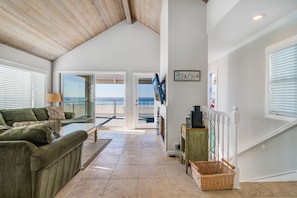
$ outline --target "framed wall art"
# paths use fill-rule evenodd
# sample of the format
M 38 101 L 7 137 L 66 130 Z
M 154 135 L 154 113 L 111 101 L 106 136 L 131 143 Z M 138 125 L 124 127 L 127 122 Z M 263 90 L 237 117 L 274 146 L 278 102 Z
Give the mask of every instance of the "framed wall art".
M 209 108 L 213 110 L 217 110 L 218 101 L 217 100 L 217 70 L 212 70 L 214 71 L 210 71 L 209 74 L 208 78 L 209 80 L 208 86 L 209 90 L 208 92 L 209 96 Z
M 174 81 L 200 81 L 200 70 L 174 70 Z

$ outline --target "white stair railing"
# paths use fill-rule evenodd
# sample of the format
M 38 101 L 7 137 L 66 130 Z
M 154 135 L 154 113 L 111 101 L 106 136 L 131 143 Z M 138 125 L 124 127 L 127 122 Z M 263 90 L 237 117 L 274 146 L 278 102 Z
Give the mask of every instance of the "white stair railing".
M 233 188 L 240 189 L 239 182 L 239 169 L 237 165 L 237 140 L 238 126 L 240 119 L 240 115 L 237 107 L 233 105 L 233 109 L 231 113 L 228 113 L 211 110 L 206 107 L 202 108 L 204 122 L 208 128 L 209 138 L 209 160 L 215 160 L 213 161 L 219 160 L 223 158 L 234 165 L 236 174 L 234 179 L 234 183 Z

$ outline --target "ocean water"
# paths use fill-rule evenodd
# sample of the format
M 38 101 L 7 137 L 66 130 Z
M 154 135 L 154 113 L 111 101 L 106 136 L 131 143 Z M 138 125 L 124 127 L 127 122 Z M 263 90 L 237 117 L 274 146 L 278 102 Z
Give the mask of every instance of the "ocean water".
M 97 97 L 96 100 L 96 105 L 113 105 L 115 101 L 117 105 L 124 105 L 124 98 L 122 97 Z M 85 98 L 81 97 L 64 97 L 64 103 L 74 103 L 77 105 L 84 104 L 85 102 Z M 152 97 L 141 97 L 143 98 L 139 98 L 139 105 L 154 105 L 154 98 Z

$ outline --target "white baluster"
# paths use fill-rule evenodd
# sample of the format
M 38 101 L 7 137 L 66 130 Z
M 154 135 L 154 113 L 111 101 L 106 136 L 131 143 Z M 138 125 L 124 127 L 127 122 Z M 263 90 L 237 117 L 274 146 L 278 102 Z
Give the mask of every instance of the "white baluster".
M 230 146 L 229 148 L 230 142 L 230 117 L 227 117 L 227 123 L 226 121 L 227 129 L 227 159 L 225 159 L 229 161 L 230 159 L 230 148 L 229 150 Z
M 240 188 L 239 181 L 239 169 L 237 165 L 237 136 L 238 124 L 240 121 L 240 115 L 237 106 L 233 106 L 233 110 L 231 114 L 232 117 L 231 118 L 234 126 L 233 127 L 234 146 L 233 151 L 233 163 L 235 167 L 235 170 L 236 174 L 234 178 L 233 187 L 234 189 L 238 189 Z
M 217 139 L 218 140 L 217 147 L 218 145 L 217 154 L 217 160 L 219 160 L 223 157 L 219 155 L 221 154 L 222 156 L 221 152 L 221 140 L 222 136 L 221 138 L 220 127 L 220 120 L 221 116 L 219 114 L 215 115 L 217 116 L 217 130 L 218 134 Z
M 226 118 L 223 114 L 222 117 L 221 125 L 222 129 L 222 156 L 225 160 L 226 159 L 225 156 L 225 148 L 224 150 L 225 146 L 225 118 Z

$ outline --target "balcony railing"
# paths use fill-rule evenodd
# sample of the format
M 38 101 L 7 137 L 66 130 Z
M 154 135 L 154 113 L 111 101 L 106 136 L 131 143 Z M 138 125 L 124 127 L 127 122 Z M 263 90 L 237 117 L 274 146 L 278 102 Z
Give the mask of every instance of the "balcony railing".
M 124 99 L 122 98 L 96 98 L 96 107 L 95 111 L 96 117 L 124 117 L 125 113 L 125 108 Z
M 87 115 L 86 108 L 86 102 L 88 102 L 84 99 L 82 100 L 74 100 L 66 101 L 62 102 L 64 103 L 64 111 L 67 112 L 74 112 L 75 114 L 75 118 L 83 117 Z

